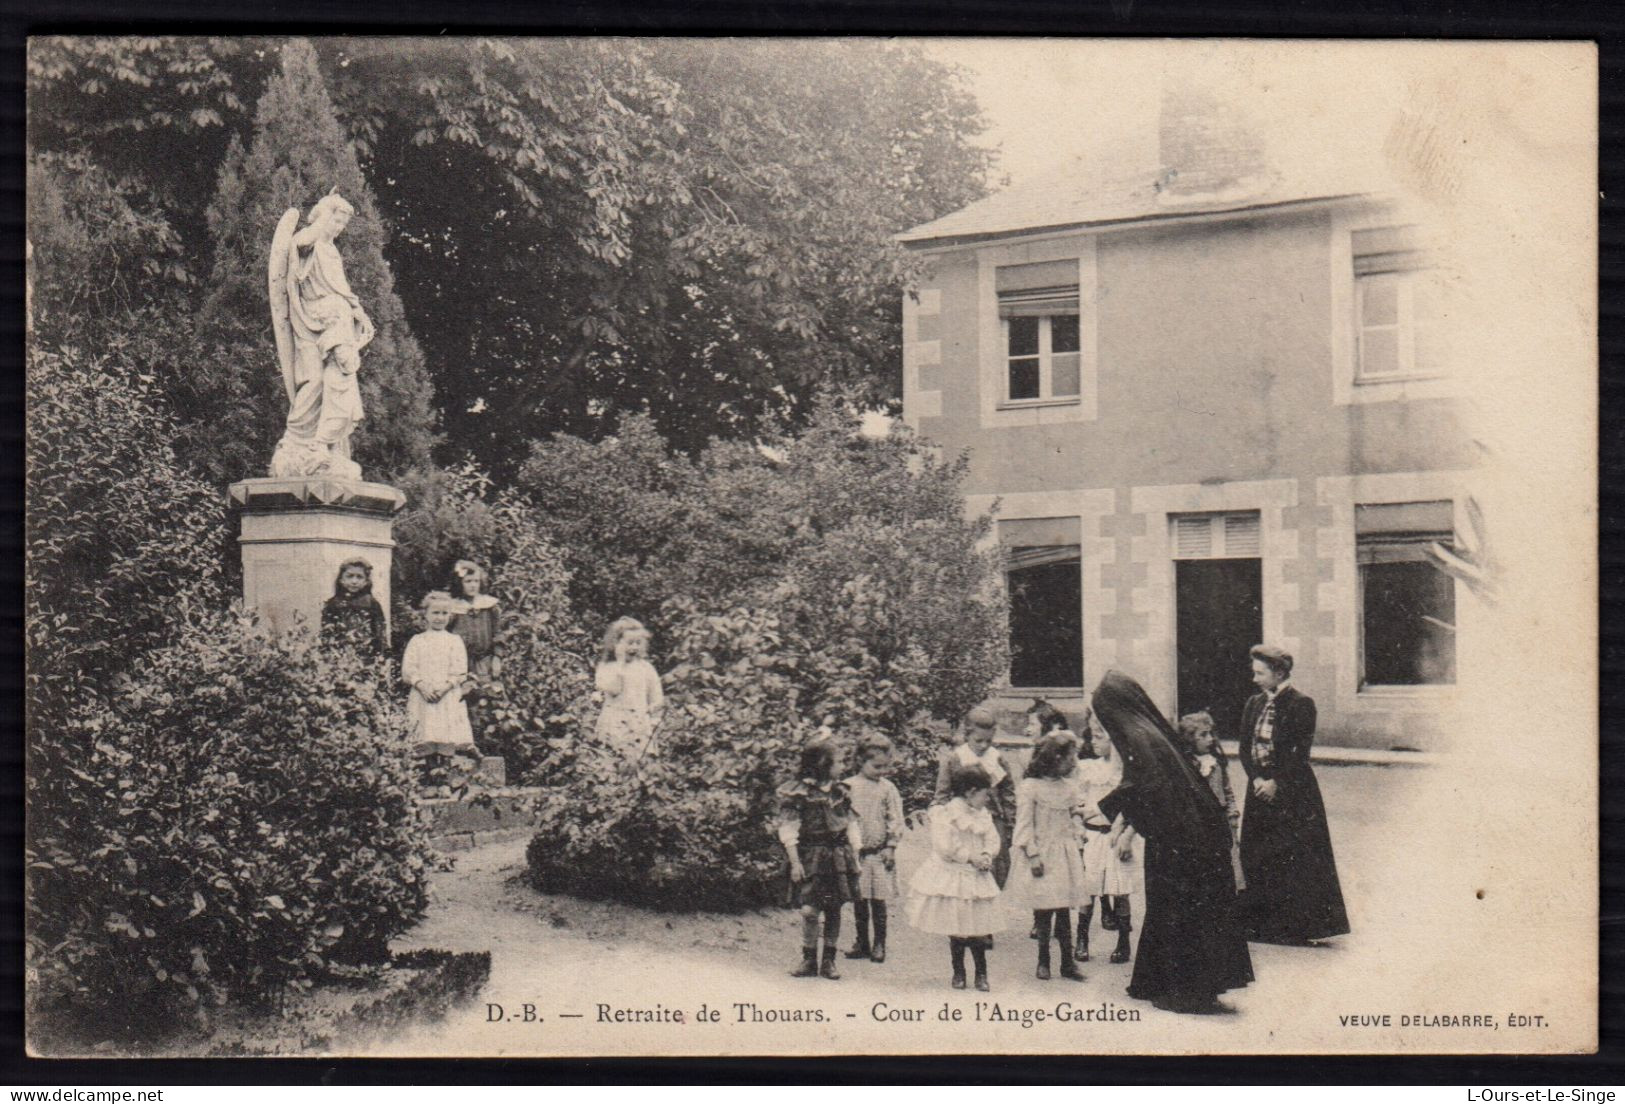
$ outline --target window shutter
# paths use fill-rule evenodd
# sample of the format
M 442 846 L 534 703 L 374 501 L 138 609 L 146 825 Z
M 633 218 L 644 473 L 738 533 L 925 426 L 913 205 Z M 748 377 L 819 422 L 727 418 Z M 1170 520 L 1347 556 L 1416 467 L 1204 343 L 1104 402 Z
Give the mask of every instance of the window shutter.
M 1175 553 L 1178 558 L 1206 558 L 1212 556 L 1212 527 L 1208 515 L 1179 517 L 1175 519 Z
M 1361 536 L 1380 534 L 1449 534 L 1454 530 L 1453 503 L 1449 500 L 1359 505 L 1355 506 L 1355 532 Z
M 1008 548 L 1005 567 L 1007 571 L 1012 571 L 1051 564 L 1081 564 L 1081 545 L 1067 545 L 1037 546 L 1020 546 Z
M 1081 517 L 1052 517 L 999 520 L 997 526 L 1000 543 L 1008 550 L 1020 547 L 1059 546 L 1081 546 L 1082 532 Z
M 1172 535 L 1173 555 L 1175 559 L 1249 558 L 1261 556 L 1261 539 L 1260 516 L 1255 510 L 1222 513 L 1171 515 L 1173 530 Z
M 999 313 L 1002 318 L 1027 317 L 1078 313 L 1080 300 L 1078 286 L 1074 284 L 1003 293 L 999 294 Z
M 1434 262 L 1432 246 L 1419 226 L 1403 225 L 1354 231 L 1351 235 L 1351 248 L 1354 272 L 1358 275 L 1429 268 Z
M 1079 313 L 1079 261 L 1075 257 L 1063 260 L 1021 265 L 1000 266 L 995 269 L 995 290 L 998 296 L 1001 318 Z
M 1357 545 L 1357 563 L 1362 565 L 1373 564 L 1424 562 L 1429 560 L 1428 549 L 1435 541 L 1450 547 L 1452 534 L 1446 533 L 1430 534 L 1411 534 L 1360 539 Z
M 1225 543 L 1225 555 L 1232 557 L 1255 557 L 1261 555 L 1260 519 L 1257 514 L 1227 514 L 1224 519 Z
M 1001 295 L 1009 293 L 1068 286 L 1074 289 L 1074 295 L 1079 281 L 1079 262 L 1077 258 L 1022 265 L 1000 266 L 995 269 L 995 291 Z
M 1358 564 L 1373 564 L 1427 561 L 1427 548 L 1436 541 L 1450 547 L 1453 540 L 1453 503 L 1448 500 L 1437 501 L 1359 505 L 1355 506 L 1355 524 Z

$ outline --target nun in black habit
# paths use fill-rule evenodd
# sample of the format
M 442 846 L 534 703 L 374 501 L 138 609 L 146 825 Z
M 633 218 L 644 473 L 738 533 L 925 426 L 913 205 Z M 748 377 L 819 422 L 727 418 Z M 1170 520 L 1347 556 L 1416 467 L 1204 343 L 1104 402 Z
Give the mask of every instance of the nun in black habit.
M 1098 804 L 1108 820 L 1121 813 L 1144 839 L 1145 914 L 1128 995 L 1176 1012 L 1222 1012 L 1216 995 L 1253 981 L 1250 957 L 1239 917 L 1231 859 L 1231 836 L 1225 810 L 1178 751 L 1174 732 L 1138 683 L 1117 671 L 1107 671 L 1092 696 L 1093 715 L 1112 740 L 1123 761 L 1123 782 Z

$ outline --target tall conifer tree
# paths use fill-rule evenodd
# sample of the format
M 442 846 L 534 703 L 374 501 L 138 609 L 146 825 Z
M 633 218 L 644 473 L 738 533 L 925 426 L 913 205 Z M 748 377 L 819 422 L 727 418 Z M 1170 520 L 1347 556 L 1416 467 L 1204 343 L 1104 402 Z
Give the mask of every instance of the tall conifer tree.
M 200 335 L 213 354 L 227 359 L 217 367 L 251 400 L 252 426 L 221 426 L 220 431 L 252 443 L 258 466 L 268 463 L 286 412 L 266 297 L 267 257 L 273 230 L 286 208 L 299 208 L 302 218 L 319 198 L 336 188 L 357 212 L 338 242 L 349 281 L 378 330 L 362 354 L 361 383 L 366 416 L 353 441 L 354 453 L 368 479 L 389 480 L 428 463 L 434 439 L 432 388 L 421 350 L 404 316 L 383 251 L 387 228 L 326 90 L 313 47 L 304 39 L 293 39 L 283 47 L 280 72 L 271 78 L 257 106 L 253 139 L 247 150 L 234 141 L 221 167 L 216 195 L 207 213 L 214 254 L 209 293 L 202 309 Z M 262 475 L 262 468 L 241 474 Z

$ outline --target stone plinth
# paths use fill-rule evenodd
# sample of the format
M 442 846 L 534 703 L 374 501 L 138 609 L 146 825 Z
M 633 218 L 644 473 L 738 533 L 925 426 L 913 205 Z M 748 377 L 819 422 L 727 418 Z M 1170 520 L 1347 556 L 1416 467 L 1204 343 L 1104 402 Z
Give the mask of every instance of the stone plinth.
M 392 516 L 406 503 L 404 493 L 386 484 L 313 477 L 296 479 L 258 478 L 233 484 L 229 491 L 233 506 L 240 511 L 240 536 L 245 604 L 258 610 L 275 631 L 286 631 L 300 617 L 313 627 L 319 626 L 322 603 L 332 595 L 339 566 L 348 559 L 361 558 L 372 564 L 373 592 L 388 616 L 393 547 Z

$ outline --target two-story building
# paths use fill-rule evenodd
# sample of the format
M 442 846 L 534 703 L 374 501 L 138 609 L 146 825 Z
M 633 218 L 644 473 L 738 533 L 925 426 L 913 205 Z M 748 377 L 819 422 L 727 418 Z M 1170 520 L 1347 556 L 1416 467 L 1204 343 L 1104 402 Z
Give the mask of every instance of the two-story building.
M 970 450 L 969 509 L 996 509 L 1010 601 L 1011 671 L 999 699 L 1013 709 L 1040 695 L 1073 710 L 1110 666 L 1135 675 L 1170 716 L 1208 707 L 1231 735 L 1250 686 L 1247 647 L 1269 640 L 1296 656 L 1294 682 L 1318 701 L 1322 742 L 1375 748 L 1429 748 L 1455 684 L 1455 584 L 1426 558 L 1429 543 L 1453 540 L 1473 449 L 1459 422 L 1459 381 L 1445 339 L 1450 274 L 1430 233 L 1395 201 L 1357 187 L 1253 170 L 1257 152 L 1222 128 L 1189 118 L 1163 122 L 1160 167 L 1113 181 L 1060 171 L 899 235 L 925 261 L 927 274 L 904 302 L 904 419 L 949 453 Z

